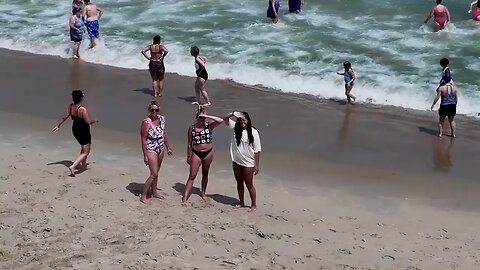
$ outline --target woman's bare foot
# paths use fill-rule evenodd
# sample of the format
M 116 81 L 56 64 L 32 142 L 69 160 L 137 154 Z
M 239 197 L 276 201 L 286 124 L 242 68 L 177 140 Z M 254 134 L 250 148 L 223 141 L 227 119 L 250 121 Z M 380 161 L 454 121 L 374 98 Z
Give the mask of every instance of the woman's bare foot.
M 453 138 L 456 138 L 456 134 L 451 134 L 452 139 Z
M 150 204 L 149 200 L 145 197 L 141 196 L 140 199 L 141 202 L 148 205 Z
M 182 202 L 181 205 L 185 207 L 188 207 L 188 203 L 186 202 Z
M 197 101 L 195 101 L 190 104 L 194 105 L 199 105 L 199 102 Z
M 207 103 L 202 104 L 202 106 L 206 106 L 205 107 L 211 106 L 211 102 L 207 102 Z
M 441 132 L 440 134 L 439 132 L 438 137 L 441 138 L 442 136 Z
M 75 169 L 72 165 L 71 167 L 70 165 L 69 170 L 71 172 L 70 176 L 75 177 Z
M 258 209 L 257 208 L 256 206 L 251 206 L 249 210 L 247 211 L 250 212 L 254 212 Z
M 234 209 L 239 209 L 245 207 L 245 205 L 243 204 L 236 204 L 238 205 L 234 205 L 233 208 Z
M 166 198 L 165 197 L 157 193 L 158 194 L 153 194 L 152 197 L 162 200 Z

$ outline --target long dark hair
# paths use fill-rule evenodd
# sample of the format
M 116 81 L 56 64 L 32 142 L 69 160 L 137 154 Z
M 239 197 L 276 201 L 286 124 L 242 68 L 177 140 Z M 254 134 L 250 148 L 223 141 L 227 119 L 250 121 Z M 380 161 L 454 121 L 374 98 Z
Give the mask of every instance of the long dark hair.
M 247 124 L 246 129 L 247 130 L 248 138 L 249 145 L 253 145 L 254 141 L 254 138 L 252 132 L 252 128 L 256 128 L 252 126 L 252 123 L 248 113 L 246 112 L 242 112 L 242 113 L 247 120 Z M 239 146 L 241 141 L 243 130 L 242 124 L 240 119 L 237 118 L 234 129 L 235 137 L 237 145 L 238 146 Z

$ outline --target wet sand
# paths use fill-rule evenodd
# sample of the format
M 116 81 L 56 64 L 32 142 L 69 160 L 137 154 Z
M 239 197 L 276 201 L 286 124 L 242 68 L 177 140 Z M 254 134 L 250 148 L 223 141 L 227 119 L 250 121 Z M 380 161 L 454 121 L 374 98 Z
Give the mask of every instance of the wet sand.
M 436 113 L 414 111 L 391 107 L 368 105 L 347 106 L 341 102 L 320 100 L 313 97 L 281 94 L 244 87 L 225 81 L 209 81 L 207 87 L 214 103 L 209 113 L 222 115 L 232 110 L 248 111 L 261 136 L 263 149 L 260 175 L 255 179 L 259 195 L 259 210 L 253 214 L 231 210 L 230 205 L 236 202 L 236 193 L 228 152 L 230 130 L 221 127 L 215 130 L 215 160 L 212 168 L 209 187 L 210 201 L 206 205 L 192 195 L 193 206 L 184 210 L 180 205 L 180 194 L 188 173 L 185 158 L 186 131 L 193 119 L 194 109 L 191 105 L 194 79 L 167 73 L 165 94 L 161 101 L 163 114 L 167 117 L 167 132 L 174 145 L 174 156 L 165 160 L 159 186 L 168 199 L 146 208 L 138 202 L 138 192 L 148 174 L 141 158 L 138 132 L 141 119 L 146 115 L 146 105 L 152 99 L 148 72 L 107 67 L 52 57 L 0 50 L 3 97 L 0 102 L 2 128 L 0 143 L 2 148 L 0 194 L 1 217 L 0 250 L 0 269 L 95 269 L 195 269 L 397 269 L 476 269 L 480 267 L 479 255 L 480 245 L 475 225 L 480 221 L 478 209 L 480 184 L 478 173 L 480 125 L 476 119 L 458 116 L 458 139 L 436 138 Z M 93 128 L 93 145 L 90 169 L 74 178 L 67 177 L 66 167 L 79 149 L 70 132 L 70 123 L 66 122 L 59 134 L 52 135 L 49 131 L 70 100 L 71 89 L 82 89 L 86 94 L 86 105 L 101 122 Z

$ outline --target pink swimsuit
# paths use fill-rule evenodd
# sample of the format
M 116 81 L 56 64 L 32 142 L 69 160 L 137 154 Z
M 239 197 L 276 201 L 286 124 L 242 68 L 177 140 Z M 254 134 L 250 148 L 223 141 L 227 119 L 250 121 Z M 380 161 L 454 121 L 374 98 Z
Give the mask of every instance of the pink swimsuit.
M 480 8 L 478 8 L 472 12 L 473 18 L 473 20 L 479 21 L 480 19 Z
M 444 28 L 446 24 L 447 18 L 445 13 L 446 13 L 445 9 L 441 12 L 437 10 L 437 7 L 435 7 L 434 10 L 434 21 L 442 28 Z

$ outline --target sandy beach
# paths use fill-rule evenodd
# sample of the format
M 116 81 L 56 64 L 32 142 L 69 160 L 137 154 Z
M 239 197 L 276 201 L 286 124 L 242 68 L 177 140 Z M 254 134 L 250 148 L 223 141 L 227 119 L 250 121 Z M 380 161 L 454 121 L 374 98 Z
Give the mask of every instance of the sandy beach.
M 3 97 L 0 101 L 0 119 L 2 126 L 0 137 L 0 269 L 410 269 L 480 269 L 479 202 L 480 182 L 478 176 L 480 126 L 478 119 L 458 116 L 458 139 L 436 137 L 437 112 L 405 110 L 401 108 L 363 104 L 349 106 L 340 101 L 320 100 L 310 96 L 280 94 L 237 85 L 228 81 L 208 81 L 207 86 L 214 105 L 208 114 L 223 115 L 232 110 L 248 111 L 262 138 L 262 156 L 260 172 L 255 179 L 258 195 L 259 209 L 255 213 L 231 209 L 237 197 L 228 149 L 231 131 L 223 127 L 215 130 L 215 159 L 212 165 L 206 203 L 200 200 L 198 187 L 191 198 L 192 205 L 186 209 L 179 204 L 189 169 L 185 161 L 186 132 L 194 117 L 194 109 L 191 105 L 194 78 L 167 73 L 161 112 L 167 118 L 167 133 L 173 144 L 174 156 L 165 158 L 160 174 L 159 189 L 167 197 L 148 206 L 140 204 L 138 195 L 148 174 L 141 157 L 139 127 L 152 96 L 148 71 L 115 68 L 55 57 L 37 55 L 0 49 L 0 69 Z M 71 89 L 81 89 L 86 93 L 85 105 L 101 122 L 92 127 L 93 140 L 90 168 L 74 177 L 68 177 L 67 168 L 80 148 L 71 133 L 68 121 L 57 135 L 49 132 L 69 101 Z

